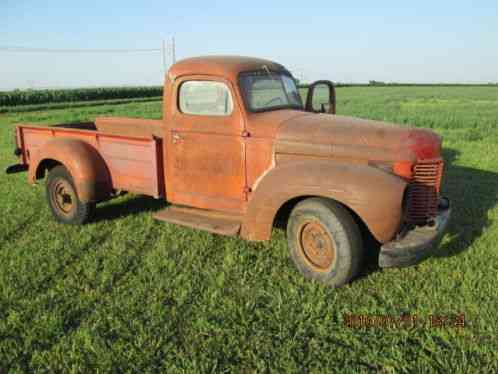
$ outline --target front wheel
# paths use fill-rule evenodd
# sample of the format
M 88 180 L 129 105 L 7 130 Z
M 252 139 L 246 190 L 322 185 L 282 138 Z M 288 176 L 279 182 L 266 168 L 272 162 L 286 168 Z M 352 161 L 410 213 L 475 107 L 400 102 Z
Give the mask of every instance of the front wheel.
M 84 203 L 79 200 L 73 180 L 72 176 L 64 166 L 59 165 L 50 170 L 46 184 L 46 192 L 48 203 L 53 215 L 57 221 L 67 224 L 82 224 L 88 221 L 93 215 L 95 208 L 95 203 Z
M 335 201 L 322 198 L 309 198 L 298 203 L 292 211 L 287 226 L 287 239 L 291 257 L 300 272 L 308 279 L 313 279 L 333 287 L 339 287 L 352 280 L 359 271 L 363 255 L 363 247 L 361 233 L 358 226 L 347 209 Z

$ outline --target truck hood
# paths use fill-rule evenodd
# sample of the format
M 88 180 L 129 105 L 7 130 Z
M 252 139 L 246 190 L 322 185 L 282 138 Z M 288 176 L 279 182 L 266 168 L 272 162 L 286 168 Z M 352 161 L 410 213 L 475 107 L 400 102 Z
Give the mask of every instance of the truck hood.
M 307 114 L 290 118 L 282 122 L 277 131 L 275 149 L 277 153 L 310 155 L 379 161 L 407 161 L 414 162 L 421 159 L 428 159 L 440 157 L 441 151 L 441 138 L 435 133 L 430 130 L 404 127 L 388 123 L 343 116 L 324 114 Z

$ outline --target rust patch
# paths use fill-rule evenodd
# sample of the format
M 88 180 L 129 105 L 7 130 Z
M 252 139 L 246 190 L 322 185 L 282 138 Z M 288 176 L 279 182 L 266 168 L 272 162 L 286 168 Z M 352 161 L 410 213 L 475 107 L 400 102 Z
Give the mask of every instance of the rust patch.
M 164 221 L 214 233 L 229 236 L 234 236 L 238 234 L 240 229 L 241 216 L 227 213 L 222 213 L 218 211 L 214 211 L 183 207 L 171 206 L 155 214 L 154 218 Z
M 371 166 L 349 164 L 328 159 L 320 160 L 312 159 L 298 161 L 277 166 L 266 174 L 251 195 L 240 235 L 249 240 L 266 240 L 270 238 L 274 219 L 278 211 L 286 202 L 298 197 L 309 196 L 319 196 L 333 199 L 343 204 L 357 214 L 365 223 L 376 239 L 383 243 L 391 240 L 400 227 L 403 195 L 407 183 L 400 178 Z

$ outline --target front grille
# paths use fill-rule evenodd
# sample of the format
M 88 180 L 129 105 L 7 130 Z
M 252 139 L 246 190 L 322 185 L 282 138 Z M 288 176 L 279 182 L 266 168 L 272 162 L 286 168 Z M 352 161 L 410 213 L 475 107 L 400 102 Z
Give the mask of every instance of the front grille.
M 419 160 L 413 170 L 413 177 L 407 191 L 407 221 L 412 224 L 423 225 L 436 216 L 438 207 L 439 196 L 442 173 L 444 164 L 442 159 Z

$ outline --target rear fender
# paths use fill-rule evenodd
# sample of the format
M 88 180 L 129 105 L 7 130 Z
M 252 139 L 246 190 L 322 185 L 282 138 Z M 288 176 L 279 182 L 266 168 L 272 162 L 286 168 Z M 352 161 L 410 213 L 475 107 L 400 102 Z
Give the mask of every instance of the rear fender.
M 250 240 L 266 240 L 270 238 L 274 220 L 279 209 L 287 202 L 293 199 L 304 196 L 316 196 L 334 199 L 349 208 L 361 218 L 375 238 L 382 243 L 391 240 L 398 230 L 401 220 L 403 196 L 407 183 L 400 178 L 379 169 L 370 166 L 362 165 L 343 164 L 332 160 L 308 160 L 289 163 L 279 166 L 267 173 L 255 189 L 251 197 L 241 230 L 241 237 Z
M 108 197 L 112 190 L 112 182 L 109 171 L 105 162 L 96 149 L 91 145 L 83 141 L 77 139 L 63 138 L 56 138 L 45 143 L 33 156 L 31 160 L 28 172 L 28 179 L 30 183 L 34 183 L 44 175 L 43 170 L 47 165 L 53 165 L 59 163 L 66 167 L 72 176 L 79 199 L 83 202 L 93 202 L 102 200 Z

